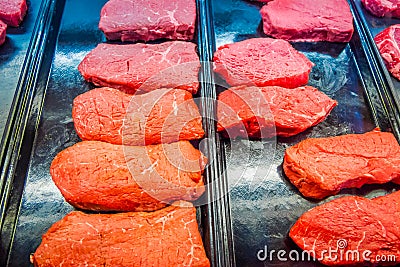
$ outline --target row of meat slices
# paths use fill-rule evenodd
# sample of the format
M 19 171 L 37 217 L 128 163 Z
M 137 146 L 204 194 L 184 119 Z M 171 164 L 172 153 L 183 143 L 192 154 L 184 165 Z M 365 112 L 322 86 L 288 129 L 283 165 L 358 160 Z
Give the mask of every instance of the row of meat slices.
M 240 93 L 240 97 L 244 102 L 239 111 L 227 94 L 222 94 L 219 98 L 221 106 L 219 113 L 226 112 L 226 107 L 238 114 L 245 114 L 240 120 L 245 123 L 257 119 L 272 121 L 273 119 L 278 123 L 281 131 L 278 135 L 289 136 L 294 135 L 316 124 L 325 118 L 337 103 L 317 90 L 310 87 L 298 87 L 307 83 L 309 74 L 313 65 L 304 55 L 294 49 L 287 41 L 268 38 L 256 38 L 220 47 L 214 57 L 215 71 L 223 76 L 232 86 L 245 84 L 246 88 L 230 88 L 228 91 L 234 94 Z M 200 63 L 193 43 L 175 41 L 158 44 L 133 44 L 125 45 L 101 44 L 89 53 L 79 65 L 79 69 L 85 79 L 100 86 L 107 86 L 117 88 L 127 93 L 144 94 L 141 96 L 135 95 L 132 100 L 117 93 L 108 93 L 104 101 L 109 102 L 110 94 L 115 94 L 115 101 L 119 101 L 136 106 L 139 99 L 151 99 L 144 101 L 151 107 L 152 98 L 144 93 L 160 88 L 171 88 L 184 89 L 193 94 L 198 90 L 198 74 Z M 117 137 L 114 142 L 121 142 L 123 131 L 121 131 L 123 115 L 127 112 L 116 112 L 119 116 L 118 123 L 108 122 L 103 114 L 92 114 L 92 119 L 84 115 L 91 112 L 81 109 L 82 115 L 74 109 L 74 116 L 80 116 L 75 123 L 78 133 L 82 139 L 98 138 L 103 141 L 110 141 L 110 137 L 103 136 L 110 135 L 111 139 Z M 251 102 L 254 97 L 251 85 L 256 85 L 260 87 L 270 87 L 262 89 L 265 93 L 261 95 L 267 105 L 276 105 L 274 118 L 266 114 L 253 114 L 257 107 Z M 178 131 L 184 140 L 191 140 L 183 129 L 181 116 L 181 123 L 171 126 L 178 127 L 169 133 L 166 128 L 161 130 L 163 135 L 175 134 L 175 138 L 165 139 L 166 142 L 178 141 Z M 226 120 L 226 116 L 218 115 L 218 121 L 224 117 L 225 122 L 219 124 L 219 130 L 223 131 L 230 128 L 236 128 L 238 122 L 232 119 Z M 178 116 L 171 116 L 171 106 L 164 110 L 165 116 L 158 119 L 157 125 L 164 125 L 166 116 L 174 119 Z M 96 116 L 103 117 L 102 123 L 114 124 L 112 128 L 96 126 Z M 85 104 L 89 98 L 82 96 L 75 101 L 82 106 L 92 107 L 93 103 Z M 250 133 L 255 130 L 247 126 L 248 137 L 258 137 Z M 197 139 L 202 137 L 203 133 L 193 134 L 191 139 Z M 99 95 L 97 105 L 106 105 Z M 281 99 L 280 103 L 271 100 L 271 95 Z M 264 130 L 269 131 L 275 126 L 273 122 Z M 103 133 L 97 133 L 90 128 L 103 129 Z M 87 118 L 94 122 L 93 125 L 80 119 Z M 285 107 L 287 114 L 279 111 L 280 107 Z M 295 121 L 290 114 L 300 114 Z M 154 144 L 158 142 L 147 140 L 145 144 Z M 95 91 L 90 95 L 103 94 L 101 91 Z M 141 129 L 148 131 L 153 128 L 148 123 L 149 128 Z M 245 132 L 234 136 L 246 136 Z M 127 142 L 134 145 L 138 140 Z M 151 133 L 161 135 L 159 130 Z M 277 86 L 294 89 L 285 90 Z M 307 122 L 299 118 L 307 117 Z M 191 104 L 191 110 L 197 109 Z M 132 109 L 128 113 L 137 112 Z M 319 101 L 322 96 L 325 101 Z M 160 104 L 166 100 L 160 99 Z M 83 129 L 82 124 L 89 129 Z M 113 131 L 119 131 L 118 136 Z M 312 101 L 316 105 L 309 105 Z M 191 98 L 187 94 L 186 99 Z M 265 104 L 264 110 L 268 109 Z M 122 98 L 126 100 L 117 100 Z
M 302 215 L 291 229 L 289 235 L 299 247 L 326 265 L 345 266 L 378 265 L 383 262 L 378 260 L 391 257 L 391 261 L 383 263 L 394 264 L 399 262 L 399 231 L 396 220 L 388 219 L 399 212 L 399 191 L 387 196 L 370 200 L 366 198 L 352 196 L 340 198 L 317 207 Z M 284 159 L 283 168 L 286 175 L 305 197 L 319 199 L 336 194 L 343 188 L 358 188 L 366 184 L 380 184 L 389 182 L 400 183 L 400 146 L 393 134 L 381 132 L 378 129 L 364 134 L 355 134 L 326 138 L 317 138 L 307 139 L 286 150 Z M 312 11 L 317 8 L 318 4 L 304 6 L 293 11 L 290 7 L 302 5 L 313 1 L 277 1 L 261 0 L 269 3 L 262 8 L 261 13 L 263 17 L 265 34 L 292 41 L 318 41 L 318 34 L 300 32 L 304 21 L 312 25 L 317 13 Z M 375 38 L 388 67 L 394 76 L 399 73 L 398 57 L 399 44 L 396 32 L 398 26 L 394 25 Z M 362 2 L 373 5 L 386 4 L 395 6 L 394 2 L 374 0 Z M 336 37 L 347 42 L 351 35 L 349 31 L 344 31 Z M 308 20 L 303 20 L 303 16 L 295 16 L 303 10 L 307 10 Z M 327 5 L 340 5 L 339 1 L 320 1 Z M 345 256 L 339 257 L 326 253 L 333 250 Z M 395 16 L 397 7 L 384 12 Z M 336 36 L 327 34 L 322 35 L 326 41 Z M 238 107 L 242 106 L 236 96 L 231 98 L 238 102 Z M 351 14 L 342 21 L 344 26 Z M 268 125 L 268 120 L 261 123 Z M 344 19 L 338 15 L 336 19 Z M 261 131 L 254 131 L 259 135 Z
M 149 243 L 160 242 L 159 236 L 189 236 L 194 243 L 186 244 L 184 238 L 179 243 L 178 255 L 192 250 L 191 257 L 168 257 L 172 240 L 161 240 L 170 247 L 159 249 L 168 259 L 168 265 L 209 266 L 197 228 L 194 208 L 184 208 L 165 205 L 176 200 L 195 200 L 205 191 L 201 175 L 207 159 L 187 141 L 204 137 L 200 114 L 192 96 L 198 91 L 198 72 L 200 65 L 193 43 L 174 41 L 156 45 L 142 44 L 117 45 L 101 44 L 81 62 L 79 69 L 85 79 L 97 85 L 117 88 L 97 88 L 74 99 L 73 112 L 74 123 L 79 136 L 84 140 L 57 155 L 51 167 L 52 177 L 67 201 L 78 208 L 101 211 L 137 211 L 131 213 L 92 216 L 77 212 L 69 215 L 50 229 L 33 258 L 36 266 L 42 266 L 50 262 L 59 263 L 63 260 L 59 251 L 64 244 L 57 242 L 59 236 L 71 236 L 70 243 L 77 237 L 94 241 L 84 246 L 101 255 L 108 251 L 107 258 L 99 257 L 101 265 L 120 265 L 121 254 L 113 254 L 109 252 L 123 243 L 107 239 L 107 231 L 124 233 L 119 235 L 128 246 L 120 249 L 133 262 L 147 260 L 152 264 L 164 259 L 142 253 L 142 243 L 130 244 L 138 235 Z M 214 57 L 215 69 L 232 87 L 220 94 L 217 114 L 218 130 L 232 138 L 239 136 L 253 137 L 292 136 L 322 121 L 338 103 L 315 88 L 306 85 L 313 63 L 282 39 L 258 38 L 220 47 Z M 363 135 L 351 135 L 327 139 L 308 139 L 285 151 L 284 169 L 292 183 L 298 187 L 303 195 L 314 198 L 323 198 L 347 187 L 358 187 L 366 183 L 381 183 L 397 179 L 399 174 L 397 156 L 399 145 L 390 133 L 373 132 Z M 169 32 L 149 27 L 145 33 L 129 28 L 115 30 L 108 20 L 112 18 L 114 10 L 120 10 L 112 0 L 103 8 L 100 26 L 109 39 L 119 39 L 123 41 L 148 40 L 163 38 L 190 40 L 190 23 L 180 29 L 175 23 Z M 319 224 L 311 220 L 320 211 L 310 211 L 311 216 L 306 213 L 292 229 L 290 236 L 302 249 L 307 249 L 307 243 L 318 242 L 306 229 L 313 231 Z M 330 161 L 351 163 L 342 165 L 336 179 L 325 179 L 332 168 L 326 168 Z M 348 200 L 328 205 L 328 210 L 347 205 Z M 376 151 L 369 151 L 368 140 L 381 148 Z M 317 167 L 313 162 L 315 155 L 322 155 Z M 85 226 L 88 222 L 95 230 L 94 236 Z M 342 151 L 350 144 L 353 149 L 347 154 Z M 326 246 L 326 240 L 321 239 L 318 249 Z M 344 33 L 343 41 L 352 36 L 348 31 Z M 363 163 L 376 167 L 360 169 Z M 172 13 L 179 14 L 179 3 Z M 119 1 L 128 6 L 133 1 Z M 143 220 L 147 228 L 141 229 Z M 175 205 L 191 205 L 181 202 Z M 150 213 L 142 213 L 138 211 L 154 211 Z M 188 219 L 183 221 L 181 213 Z M 99 233 L 103 238 L 95 239 Z M 378 171 L 383 167 L 387 171 Z M 337 233 L 346 237 L 346 233 Z
M 102 10 L 99 26 L 109 40 L 134 41 L 140 40 L 145 41 L 161 39 L 186 40 L 192 40 L 195 32 L 196 6 L 195 1 L 176 1 L 172 2 L 151 0 L 109 0 Z M 267 1 L 262 2 L 268 2 L 260 11 L 263 19 L 264 33 L 272 37 L 292 41 L 311 41 L 348 42 L 351 38 L 354 31 L 350 9 L 346 0 L 327 1 L 311 0 L 294 1 L 290 0 L 279 0 Z
M 53 225 L 43 237 L 41 244 L 30 259 L 35 266 L 72 266 L 79 265 L 102 266 L 186 266 L 209 267 L 210 263 L 205 252 L 198 226 L 195 207 L 189 202 L 197 199 L 205 192 L 202 174 L 208 159 L 187 140 L 203 138 L 204 132 L 198 108 L 191 95 L 197 92 L 199 84 L 197 76 L 200 66 L 195 45 L 188 42 L 176 41 L 150 45 L 145 44 L 121 45 L 101 44 L 85 58 L 78 68 L 86 79 L 98 85 L 117 88 L 96 88 L 74 99 L 73 116 L 75 127 L 80 137 L 84 140 L 62 151 L 54 158 L 50 170 L 53 181 L 70 204 L 79 209 L 104 212 L 124 212 L 109 214 L 87 214 L 75 211 Z M 132 29 L 109 32 L 106 37 L 127 40 L 169 38 L 183 40 L 193 40 L 196 10 L 194 1 L 141 1 L 111 0 L 102 8 L 100 28 L 115 27 L 114 19 L 122 19 L 139 27 L 140 33 Z M 151 21 L 151 17 L 162 27 L 142 29 L 141 21 Z
M 0 45 L 4 44 L 6 37 L 6 31 L 8 26 L 14 27 L 18 27 L 22 21 L 27 11 L 27 5 L 26 0 L 0 0 Z
M 400 261 L 399 238 L 400 233 L 397 220 L 392 218 L 400 212 L 399 192 L 371 200 L 354 196 L 340 198 L 317 207 L 303 214 L 290 230 L 289 236 L 299 247 L 324 264 L 335 266 L 365 266 L 385 264 L 393 265 Z M 358 188 L 366 184 L 380 184 L 389 182 L 400 183 L 400 145 L 391 133 L 384 133 L 376 130 L 363 134 L 353 134 L 335 137 L 307 139 L 286 150 L 284 159 L 283 168 L 286 175 L 305 197 L 319 199 L 336 194 L 343 188 Z M 317 5 L 303 5 L 313 1 L 264 1 L 269 3 L 262 8 L 264 33 L 293 41 L 318 41 L 319 35 L 301 32 L 303 22 L 312 25 L 317 12 L 313 12 Z M 398 31 L 400 27 L 395 24 L 376 36 L 375 41 L 390 72 L 399 80 L 400 75 Z M 400 14 L 398 1 L 363 0 L 363 4 L 374 14 L 378 16 L 390 15 L 396 17 Z M 347 41 L 350 35 L 350 31 L 336 32 L 337 36 L 328 34 L 322 35 L 328 42 L 330 38 Z M 325 5 L 341 5 L 340 1 L 319 1 Z M 307 9 L 306 20 L 294 14 Z M 347 24 L 348 18 L 340 16 L 335 17 L 342 20 L 341 26 Z M 289 7 L 300 7 L 293 11 Z M 391 257 L 390 261 L 379 261 Z M 344 8 L 343 16 L 348 11 Z M 331 254 L 332 251 L 342 255 Z M 324 16 L 320 21 L 326 21 Z M 326 6 L 326 13 L 330 8 Z

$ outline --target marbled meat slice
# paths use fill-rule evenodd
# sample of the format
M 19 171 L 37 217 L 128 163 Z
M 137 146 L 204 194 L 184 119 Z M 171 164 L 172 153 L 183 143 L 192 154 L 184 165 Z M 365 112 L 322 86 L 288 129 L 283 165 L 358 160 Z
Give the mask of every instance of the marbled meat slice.
M 320 261 L 324 264 L 330 266 L 372 266 L 393 265 L 400 264 L 400 191 L 385 196 L 372 199 L 356 196 L 350 196 L 342 197 L 316 207 L 303 214 L 294 225 L 291 229 L 289 235 L 298 246 Z
M 6 36 L 7 24 L 6 24 L 0 20 L 0 45 L 1 45 L 5 42 Z
M 287 88 L 295 88 L 307 84 L 311 70 L 314 64 L 304 55 L 293 48 L 287 41 L 278 39 L 266 38 L 254 38 L 239 42 L 225 45 L 218 48 L 214 55 L 214 70 L 222 76 L 230 86 L 245 85 L 267 86 L 272 85 L 281 86 Z
M 400 24 L 396 24 L 389 27 L 384 30 L 375 36 L 374 40 L 377 46 L 384 61 L 386 66 L 391 74 L 396 78 L 400 80 L 400 46 L 399 48 L 400 40 Z
M 101 11 L 99 27 L 105 34 L 108 40 L 136 41 L 141 40 L 146 41 L 164 38 L 175 40 L 192 40 L 194 36 L 196 17 L 196 0 L 178 0 L 170 1 L 148 0 L 110 0 L 104 6 Z
M 285 173 L 289 179 L 299 190 L 306 197 L 319 199 L 336 194 L 342 189 L 349 188 L 359 188 L 365 184 L 382 184 L 390 181 L 400 183 L 400 147 L 392 133 L 375 130 L 362 134 L 351 134 L 334 137 L 322 138 L 313 138 L 307 139 L 287 149 L 285 153 L 283 167 Z
M 294 89 L 289 89 L 276 86 L 260 87 L 253 87 L 242 86 L 229 89 L 218 95 L 218 109 L 217 113 L 218 121 L 218 131 L 224 131 L 225 135 L 234 138 L 238 136 L 256 138 L 267 138 L 275 135 L 286 137 L 295 135 L 317 124 L 326 118 L 330 112 L 337 104 L 337 102 L 315 88 L 310 86 L 299 87 Z
M 320 41 L 337 42 L 349 42 L 354 31 L 352 14 L 347 0 L 324 1 L 318 0 L 275 0 L 270 2 L 262 8 L 260 12 L 262 16 L 264 33 L 270 36 L 294 42 L 316 42 Z
M 176 200 L 185 200 L 189 201 L 197 199 L 204 191 L 202 172 L 207 159 L 187 141 L 181 141 L 176 143 L 143 147 L 135 146 L 124 146 L 95 141 L 83 141 L 72 146 L 59 153 L 52 162 L 50 172 L 53 180 L 67 201 L 72 205 L 82 209 L 100 211 L 149 211 L 159 209 Z
M 378 17 L 382 17 L 387 16 L 389 17 L 400 18 L 400 1 L 398 0 L 361 0 L 362 3 L 365 8 L 372 14 Z
M 57 222 L 43 235 L 41 243 L 31 258 L 35 267 L 60 266 L 114 266 L 127 267 L 152 266 L 156 267 L 169 266 L 209 267 L 210 263 L 206 255 L 196 219 L 196 209 L 189 203 L 181 203 L 153 212 L 134 212 L 114 214 L 88 214 L 78 211 L 73 211 Z
M 27 11 L 27 4 L 26 0 L 0 0 L 0 19 L 8 25 L 13 27 L 17 27 L 22 21 Z
M 196 45 L 190 42 L 174 41 L 157 44 L 145 44 L 141 43 L 124 45 L 101 43 L 86 56 L 80 64 L 78 68 L 80 72 L 86 80 L 93 83 L 98 86 L 102 86 L 116 88 L 124 91 L 128 93 L 134 93 L 137 91 L 141 93 L 163 88 L 174 88 L 186 90 L 194 94 L 197 92 L 199 84 L 198 79 L 198 72 L 200 68 L 200 63 L 199 58 L 196 52 Z
M 96 88 L 76 97 L 73 103 L 72 115 L 76 131 L 82 140 L 93 140 L 102 141 L 115 144 L 134 145 L 146 145 L 175 142 L 181 140 L 190 140 L 199 139 L 204 136 L 204 131 L 202 127 L 202 118 L 199 112 L 198 108 L 189 92 L 177 89 L 162 89 L 140 95 L 133 95 L 126 94 L 116 89 L 108 88 Z

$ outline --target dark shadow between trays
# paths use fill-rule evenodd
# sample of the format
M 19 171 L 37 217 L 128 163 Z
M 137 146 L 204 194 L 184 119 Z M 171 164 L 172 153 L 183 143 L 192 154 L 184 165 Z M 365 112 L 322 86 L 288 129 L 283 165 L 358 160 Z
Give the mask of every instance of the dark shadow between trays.
M 13 39 L 8 36 L 6 36 L 6 39 L 4 43 L 0 47 L 0 68 L 5 65 L 12 61 L 15 55 L 16 48 Z

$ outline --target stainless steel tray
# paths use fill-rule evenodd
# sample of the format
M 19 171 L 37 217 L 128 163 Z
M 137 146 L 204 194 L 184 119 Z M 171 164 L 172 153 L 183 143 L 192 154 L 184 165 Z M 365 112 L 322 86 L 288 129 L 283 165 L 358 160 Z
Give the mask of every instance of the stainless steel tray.
M 207 189 L 208 204 L 198 208 L 198 220 L 208 257 L 213 267 L 242 266 L 319 266 L 313 262 L 301 262 L 259 261 L 256 253 L 267 246 L 271 249 L 297 249 L 287 236 L 290 227 L 302 213 L 319 203 L 304 199 L 288 181 L 282 172 L 281 166 L 284 149 L 308 137 L 325 136 L 368 131 L 378 126 L 385 131 L 393 131 L 399 138 L 396 118 L 391 110 L 395 105 L 393 99 L 382 91 L 382 84 L 386 86 L 386 81 L 379 78 L 382 74 L 375 64 L 376 56 L 357 16 L 358 12 L 354 10 L 356 33 L 349 44 L 329 44 L 325 43 L 295 44 L 296 48 L 303 52 L 316 64 L 310 76 L 310 83 L 337 100 L 339 104 L 325 122 L 292 138 L 261 141 L 229 140 L 221 139 L 215 130 L 215 122 L 210 114 L 215 114 L 215 97 L 224 88 L 218 85 L 220 79 L 213 75 L 211 64 L 203 64 L 200 74 L 201 86 L 199 96 L 205 97 L 200 102 L 206 136 L 204 149 L 211 162 L 205 173 L 205 179 L 210 185 Z M 49 172 L 50 163 L 58 152 L 78 141 L 71 117 L 71 105 L 74 97 L 92 88 L 79 74 L 77 66 L 88 51 L 105 40 L 97 26 L 101 7 L 107 0 L 86 1 L 72 0 L 46 0 L 43 27 L 35 31 L 40 41 L 30 61 L 26 63 L 27 73 L 19 77 L 24 94 L 14 101 L 15 114 L 11 116 L 9 127 L 16 130 L 5 135 L 5 149 L 2 155 L 1 176 L 5 185 L 2 191 L 0 266 L 30 266 L 29 256 L 40 243 L 42 234 L 53 224 L 74 208 L 66 203 L 52 181 Z M 262 5 L 244 0 L 198 0 L 197 42 L 200 59 L 205 62 L 210 62 L 217 45 L 257 37 L 263 37 L 258 11 Z M 382 186 L 366 186 L 359 190 L 348 190 L 338 195 L 351 194 L 371 196 L 380 195 L 398 188 L 390 184 Z
M 237 266 L 245 267 L 268 266 L 321 266 L 316 262 L 297 262 L 280 260 L 276 257 L 259 260 L 258 251 L 284 250 L 287 256 L 291 250 L 300 250 L 288 237 L 289 230 L 300 215 L 316 205 L 347 194 L 371 197 L 387 193 L 400 187 L 391 184 L 378 186 L 365 186 L 360 189 L 344 190 L 337 195 L 319 202 L 305 199 L 284 175 L 282 168 L 283 156 L 286 148 L 310 137 L 324 137 L 352 133 L 362 133 L 378 127 L 387 132 L 398 128 L 396 121 L 388 111 L 391 99 L 386 99 L 381 90 L 385 84 L 378 79 L 376 67 L 372 64 L 375 56 L 368 46 L 368 38 L 361 30 L 358 18 L 354 20 L 355 33 L 349 44 L 319 42 L 315 43 L 295 43 L 294 47 L 304 53 L 315 65 L 310 76 L 309 85 L 315 86 L 337 101 L 338 104 L 324 122 L 302 133 L 290 138 L 281 138 L 265 141 L 223 140 L 227 170 L 226 174 L 229 187 L 229 192 L 234 250 Z M 255 2 L 236 0 L 213 0 L 213 12 L 216 46 L 251 38 L 266 37 L 262 30 L 262 22 L 259 13 L 262 4 Z

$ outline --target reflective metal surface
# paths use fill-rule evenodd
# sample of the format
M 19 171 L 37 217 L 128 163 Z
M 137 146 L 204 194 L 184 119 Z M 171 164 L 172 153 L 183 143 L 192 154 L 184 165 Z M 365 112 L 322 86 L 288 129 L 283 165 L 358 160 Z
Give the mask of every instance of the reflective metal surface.
M 39 10 L 41 4 L 41 0 L 32 0 L 28 2 L 28 9 L 27 14 L 20 26 L 16 28 L 12 27 L 8 27 L 7 32 L 7 37 L 5 43 L 0 48 L 0 135 L 3 134 L 12 103 L 22 67 L 26 56 Z
M 198 217 L 207 252 L 214 267 L 241 266 L 320 266 L 314 262 L 279 261 L 275 256 L 273 260 L 259 261 L 256 254 L 267 246 L 269 250 L 283 249 L 288 252 L 296 247 L 287 236 L 290 227 L 302 213 L 314 206 L 332 198 L 317 202 L 303 198 L 283 174 L 281 165 L 285 148 L 309 137 L 321 137 L 369 131 L 378 126 L 383 130 L 394 129 L 393 124 L 386 112 L 387 107 L 380 94 L 381 81 L 376 79 L 378 71 L 372 62 L 374 56 L 357 22 L 356 31 L 350 44 L 331 44 L 325 43 L 295 44 L 296 48 L 303 52 L 316 64 L 310 76 L 310 83 L 338 101 L 338 105 L 324 122 L 305 132 L 291 138 L 264 141 L 224 140 L 220 143 L 219 138 L 215 133 L 215 122 L 205 118 L 205 127 L 208 137 L 206 145 L 213 164 L 207 172 L 207 179 L 219 179 L 215 186 L 209 189 L 210 198 L 223 195 L 229 189 L 228 196 L 199 209 Z M 21 149 L 17 148 L 7 170 L 10 186 L 7 196 L 10 200 L 6 208 L 6 218 L 1 230 L 1 240 L 0 255 L 8 258 L 7 266 L 30 266 L 29 258 L 41 241 L 41 236 L 51 225 L 73 209 L 62 197 L 52 181 L 49 172 L 50 164 L 56 154 L 80 140 L 75 132 L 71 116 L 72 100 L 78 95 L 92 88 L 79 74 L 77 66 L 88 52 L 105 39 L 98 27 L 100 10 L 106 0 L 87 1 L 73 0 L 52 0 L 60 3 L 54 12 L 62 14 L 61 24 L 56 19 L 50 26 L 56 32 L 56 36 L 48 35 L 49 43 L 54 42 L 54 47 L 45 52 L 41 60 L 43 65 L 39 73 L 34 77 L 38 79 L 34 101 L 25 109 L 30 110 L 26 130 L 21 140 Z M 201 26 L 198 30 L 199 55 L 204 60 L 211 58 L 215 46 L 255 37 L 262 37 L 259 11 L 261 4 L 244 0 L 197 0 Z M 358 190 L 346 190 L 338 195 L 353 194 L 364 195 L 369 197 L 383 194 L 394 189 L 393 185 L 366 186 Z M 207 64 L 201 73 L 204 88 L 199 95 L 215 98 L 216 93 L 210 68 Z M 212 100 L 201 102 L 202 115 L 214 111 Z M 226 167 L 225 175 L 218 173 Z M 215 40 L 211 34 L 215 29 Z
M 389 127 L 389 122 L 383 110 L 379 97 L 375 94 L 377 89 L 362 51 L 364 49 L 357 31 L 350 44 L 325 43 L 295 43 L 294 47 L 304 53 L 315 65 L 310 76 L 309 85 L 315 86 L 339 103 L 324 122 L 296 136 L 289 138 L 278 138 L 276 144 L 271 140 L 262 142 L 238 140 L 232 141 L 225 140 L 227 170 L 230 195 L 235 252 L 237 266 L 245 267 L 270 266 L 322 266 L 315 262 L 298 262 L 289 259 L 288 255 L 291 250 L 299 250 L 288 236 L 289 230 L 300 215 L 314 206 L 347 194 L 356 194 L 370 197 L 384 194 L 396 187 L 391 185 L 366 186 L 361 189 L 345 190 L 336 196 L 320 201 L 313 201 L 304 198 L 285 176 L 282 170 L 283 155 L 286 148 L 310 137 L 324 137 L 352 133 L 364 133 L 380 125 L 386 131 Z M 238 0 L 213 0 L 216 41 L 217 46 L 250 38 L 266 37 L 262 31 L 261 17 L 258 12 L 263 4 Z M 256 255 L 261 250 L 260 258 L 264 258 L 266 247 L 269 252 L 276 250 L 274 255 L 261 260 Z M 278 259 L 276 252 L 284 249 L 287 261 Z M 377 110 L 372 111 L 371 107 Z

